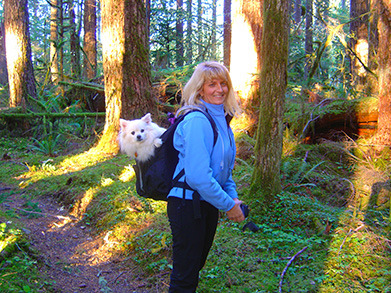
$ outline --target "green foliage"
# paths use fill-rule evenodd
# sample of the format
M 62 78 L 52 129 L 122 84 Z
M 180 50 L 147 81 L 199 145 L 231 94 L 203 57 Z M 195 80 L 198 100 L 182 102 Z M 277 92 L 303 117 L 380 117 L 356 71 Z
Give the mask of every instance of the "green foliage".
M 35 143 L 36 144 L 31 146 L 31 149 L 42 153 L 51 156 L 55 156 L 59 147 L 59 143 L 61 136 L 61 134 L 59 134 L 55 137 L 53 139 L 53 134 L 49 134 L 46 138 L 40 141 L 34 138 L 33 139 Z
M 26 241 L 21 230 L 12 228 L 5 223 L 1 223 L 0 226 L 0 281 L 0 292 L 37 292 L 44 286 L 50 290 L 51 285 L 40 273 L 38 269 L 38 263 L 33 253 L 30 251 Z

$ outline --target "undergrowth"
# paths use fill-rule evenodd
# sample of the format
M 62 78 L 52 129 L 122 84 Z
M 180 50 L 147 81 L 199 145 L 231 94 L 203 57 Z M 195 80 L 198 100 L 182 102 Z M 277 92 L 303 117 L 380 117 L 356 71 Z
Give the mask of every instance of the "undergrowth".
M 250 207 L 250 215 L 244 223 L 237 224 L 230 222 L 222 212 L 215 240 L 205 267 L 200 276 L 199 292 L 307 292 L 386 292 L 391 290 L 390 245 L 389 238 L 390 228 L 389 189 L 388 185 L 389 169 L 388 155 L 378 156 L 359 142 L 330 142 L 314 145 L 302 145 L 291 139 L 288 132 L 285 137 L 281 177 L 283 191 L 267 206 L 262 206 L 258 194 L 248 194 L 252 171 L 251 140 L 247 139 L 245 143 L 247 159 L 238 159 L 233 173 L 240 196 Z M 36 209 L 33 199 L 42 196 L 54 197 L 69 210 L 72 215 L 90 227 L 94 233 L 110 235 L 110 239 L 117 245 L 113 247 L 113 254 L 127 254 L 138 266 L 152 289 L 164 277 L 167 283 L 171 267 L 171 247 L 172 241 L 164 203 L 144 199 L 136 195 L 132 162 L 124 155 L 108 157 L 91 149 L 75 154 L 51 157 L 30 147 L 32 140 L 23 138 L 0 138 L 0 154 L 7 154 L 0 162 L 0 182 L 11 189 L 0 191 L 0 198 L 4 201 L 14 188 L 18 188 L 23 196 L 31 197 L 31 203 L 25 209 Z M 2 286 L 12 286 L 19 286 L 21 293 L 36 285 L 50 289 L 50 284 L 40 280 L 35 274 L 35 268 L 41 265 L 29 250 L 17 248 L 2 260 Z M 3 224 L 2 240 L 13 235 L 23 238 L 23 227 L 16 227 L 13 231 Z M 1 214 L 1 218 L 15 225 L 18 215 L 10 211 Z M 243 227 L 251 220 L 259 229 L 255 233 Z M 27 279 L 12 279 L 18 272 L 28 270 Z M 4 247 L 12 247 L 9 242 Z M 17 273 L 11 275 L 9 269 Z

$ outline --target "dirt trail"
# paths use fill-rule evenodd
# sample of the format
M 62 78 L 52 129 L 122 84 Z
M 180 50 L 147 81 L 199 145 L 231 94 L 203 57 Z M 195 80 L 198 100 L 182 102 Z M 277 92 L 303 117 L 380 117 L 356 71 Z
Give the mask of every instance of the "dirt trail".
M 151 289 L 144 279 L 138 276 L 137 269 L 131 260 L 114 254 L 113 246 L 117 243 L 111 243 L 105 235 L 96 236 L 89 232 L 89 227 L 84 226 L 73 217 L 53 199 L 47 198 L 41 198 L 30 201 L 21 193 L 11 195 L 5 202 L 0 204 L 0 210 L 14 210 L 20 217 L 19 221 L 31 243 L 31 248 L 38 252 L 42 265 L 42 275 L 46 275 L 53 281 L 56 292 L 144 292 L 164 292 L 164 281 L 160 282 L 157 289 Z M 34 202 L 34 208 L 32 212 L 26 211 L 28 202 Z

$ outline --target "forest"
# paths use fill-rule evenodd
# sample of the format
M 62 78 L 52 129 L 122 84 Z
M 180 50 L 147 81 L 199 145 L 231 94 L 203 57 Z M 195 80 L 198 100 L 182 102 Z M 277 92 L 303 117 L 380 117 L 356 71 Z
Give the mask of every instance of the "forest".
M 143 198 L 136 193 L 134 161 L 118 150 L 119 119 L 137 119 L 150 112 L 155 123 L 168 128 L 168 115 L 179 110 L 182 90 L 198 63 L 209 60 L 219 61 L 229 69 L 236 94 L 244 113 L 231 121 L 237 148 L 236 160 L 233 175 L 239 196 L 251 209 L 244 223 L 234 223 L 221 211 L 214 243 L 200 277 L 198 292 L 391 292 L 391 48 L 391 0 L 386 0 L 76 0 L 2 0 L 0 7 L 0 292 L 167 292 L 172 268 L 172 238 L 166 211 L 166 202 Z

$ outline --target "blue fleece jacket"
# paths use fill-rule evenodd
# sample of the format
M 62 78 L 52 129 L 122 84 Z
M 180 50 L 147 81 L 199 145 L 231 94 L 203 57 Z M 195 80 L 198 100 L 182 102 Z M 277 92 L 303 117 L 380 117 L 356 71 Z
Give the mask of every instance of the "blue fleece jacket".
M 179 161 L 174 174 L 174 178 L 184 167 L 186 181 L 190 187 L 199 192 L 201 200 L 205 200 L 217 208 L 223 211 L 229 211 L 235 204 L 233 199 L 237 197 L 236 185 L 232 178 L 236 149 L 233 132 L 226 122 L 225 118 L 223 105 L 216 105 L 203 102 L 216 123 L 218 130 L 218 137 L 215 146 L 213 146 L 214 136 L 212 127 L 206 116 L 202 113 L 196 111 L 188 114 L 180 124 L 178 125 L 174 135 L 174 146 L 179 152 Z M 183 198 L 183 189 L 175 187 L 170 192 L 168 196 Z M 192 199 L 193 191 L 186 190 L 185 199 Z M 184 181 L 183 176 L 179 181 Z

